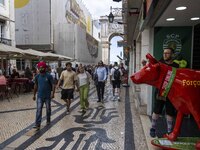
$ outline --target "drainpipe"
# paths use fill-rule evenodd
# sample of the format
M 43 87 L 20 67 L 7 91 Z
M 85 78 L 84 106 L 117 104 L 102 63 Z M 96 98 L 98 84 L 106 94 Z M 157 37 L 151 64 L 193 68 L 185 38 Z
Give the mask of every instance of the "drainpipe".
M 134 46 L 133 44 L 134 50 L 133 49 L 134 52 L 134 74 L 136 71 L 136 40 L 134 40 Z

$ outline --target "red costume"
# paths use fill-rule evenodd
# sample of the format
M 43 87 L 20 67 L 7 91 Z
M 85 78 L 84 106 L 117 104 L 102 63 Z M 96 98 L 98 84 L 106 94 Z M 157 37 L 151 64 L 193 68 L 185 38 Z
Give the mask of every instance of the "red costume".
M 131 79 L 134 83 L 139 84 L 145 83 L 154 86 L 158 88 L 161 96 L 168 97 L 171 102 L 177 110 L 178 112 L 175 125 L 173 132 L 166 136 L 169 140 L 174 141 L 177 137 L 180 131 L 180 129 L 184 113 L 185 114 L 192 114 L 200 130 L 200 75 L 200 71 L 189 69 L 177 69 L 159 62 L 149 54 L 145 55 L 150 62 L 139 71 L 131 76 Z M 200 149 L 200 140 L 196 145 L 196 149 Z

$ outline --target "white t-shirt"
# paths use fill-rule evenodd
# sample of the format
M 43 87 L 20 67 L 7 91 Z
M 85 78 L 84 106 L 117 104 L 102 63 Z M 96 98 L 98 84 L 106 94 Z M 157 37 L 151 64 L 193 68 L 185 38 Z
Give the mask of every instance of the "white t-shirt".
M 88 84 L 88 77 L 86 73 L 84 72 L 85 73 L 80 73 L 77 75 L 79 83 L 79 87 L 84 85 Z

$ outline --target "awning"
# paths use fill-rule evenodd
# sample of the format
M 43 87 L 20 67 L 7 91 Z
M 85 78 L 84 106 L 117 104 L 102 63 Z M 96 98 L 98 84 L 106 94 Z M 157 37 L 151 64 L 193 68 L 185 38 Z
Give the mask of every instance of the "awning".
M 50 52 L 46 53 L 48 55 L 53 57 L 57 57 L 59 59 L 57 60 L 69 61 L 73 61 L 74 59 L 73 58 L 62 55 L 53 53 L 48 53 Z
M 11 58 L 18 57 L 22 57 L 24 53 L 23 54 L 23 50 L 19 49 L 18 48 L 3 44 L 0 43 L 0 56 L 2 57 L 4 57 L 2 56 Z
M 72 61 L 73 59 L 73 58 L 62 55 L 51 53 L 50 52 L 46 53 L 38 51 L 31 49 L 27 49 L 29 50 L 24 50 L 24 53 L 27 55 L 33 55 L 31 56 L 35 57 L 35 59 L 45 60 L 54 61 L 62 60 L 65 61 Z
M 11 46 L 3 44 L 0 43 L 0 57 L 4 57 L 12 59 L 17 58 L 35 59 L 41 60 L 52 61 L 59 61 L 57 60 L 66 61 L 71 61 L 75 60 L 73 58 L 62 55 L 51 53 L 50 52 L 46 53 L 31 49 L 24 50 Z
M 11 20 L 7 17 L 0 15 L 0 20 L 6 21 L 10 21 Z

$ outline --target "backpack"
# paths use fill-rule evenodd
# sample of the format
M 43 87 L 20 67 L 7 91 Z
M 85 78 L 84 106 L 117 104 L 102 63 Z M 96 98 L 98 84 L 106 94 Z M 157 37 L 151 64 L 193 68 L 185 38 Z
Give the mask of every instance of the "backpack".
M 120 78 L 120 73 L 119 68 L 117 69 L 113 68 L 115 69 L 114 74 L 114 80 L 118 80 L 119 82 Z

